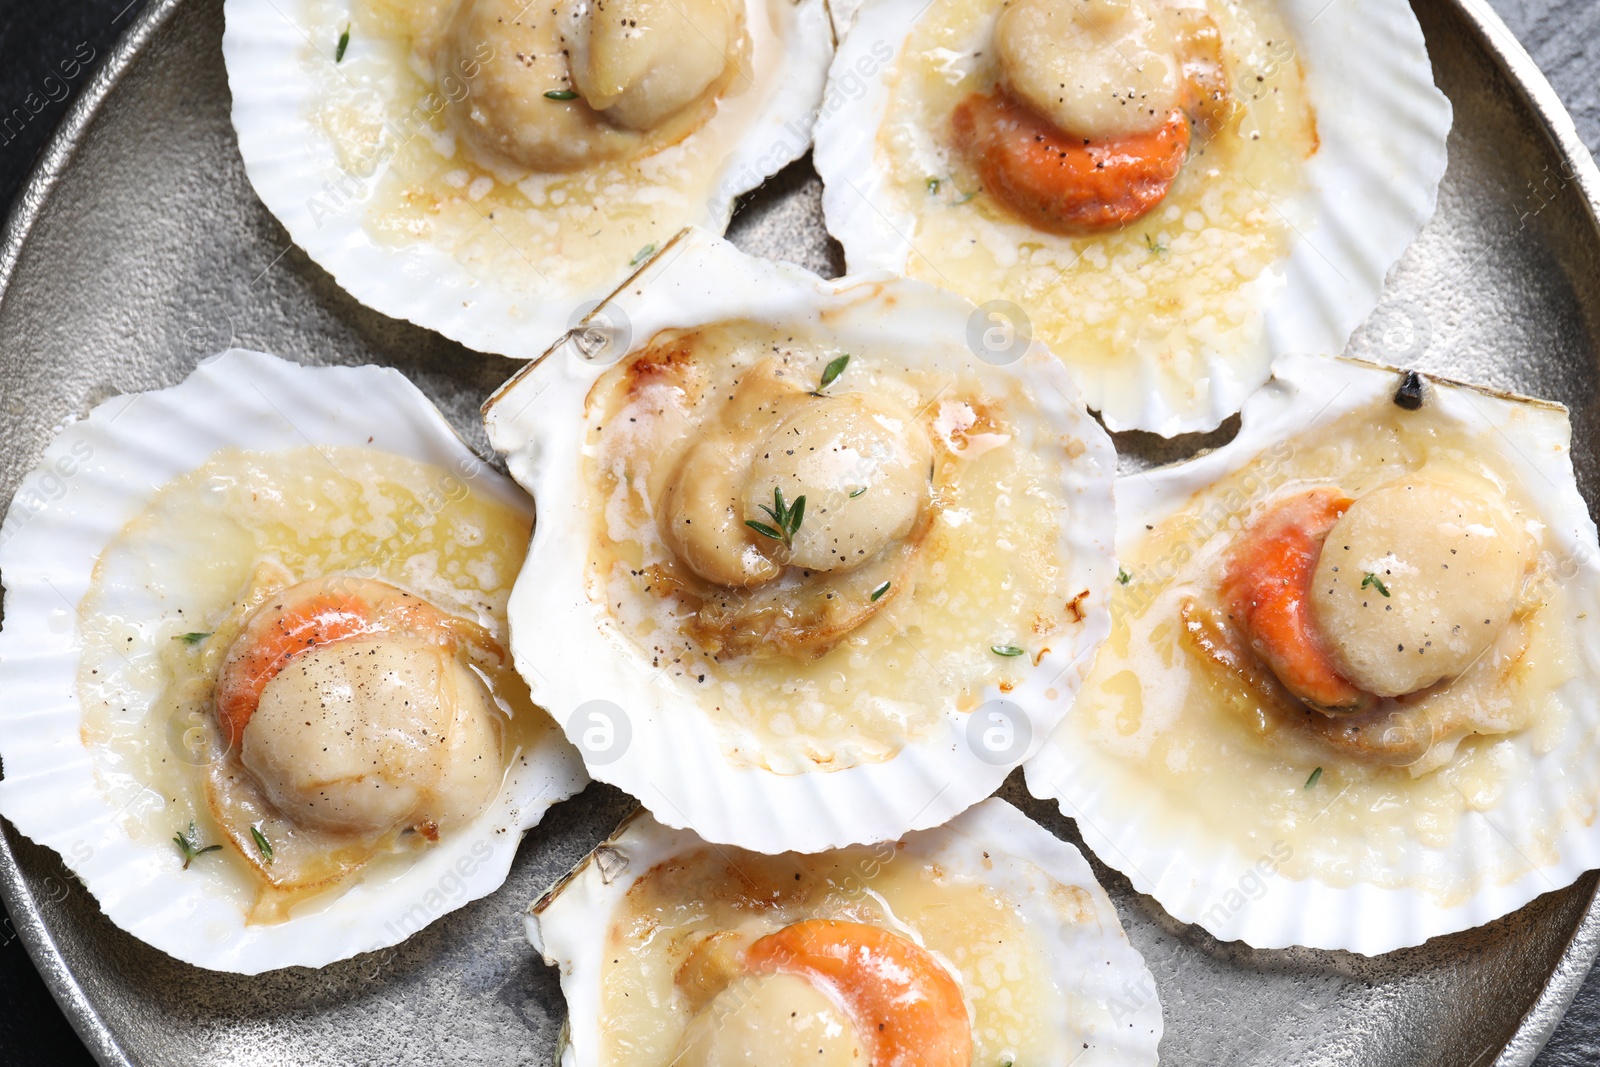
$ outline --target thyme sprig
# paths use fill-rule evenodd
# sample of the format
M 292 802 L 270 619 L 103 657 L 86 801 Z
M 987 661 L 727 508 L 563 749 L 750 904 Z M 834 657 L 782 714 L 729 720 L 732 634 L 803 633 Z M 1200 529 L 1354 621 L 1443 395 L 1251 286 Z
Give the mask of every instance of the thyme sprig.
M 250 829 L 253 840 L 264 861 L 269 865 L 273 862 L 274 856 L 272 844 L 259 828 L 251 825 Z
M 781 541 L 786 548 L 792 548 L 792 539 L 799 529 L 804 518 L 806 495 L 799 495 L 792 504 L 786 504 L 780 487 L 774 487 L 773 507 L 759 506 L 771 518 L 773 526 L 754 520 L 746 520 L 746 526 L 765 537 Z
M 192 820 L 188 826 L 187 830 L 174 835 L 173 840 L 183 858 L 182 869 L 187 870 L 194 859 L 209 852 L 220 850 L 222 846 L 218 844 L 202 846 L 198 843 L 196 825 Z
M 1370 587 L 1376 588 L 1379 593 L 1386 598 L 1392 595 L 1381 579 L 1375 574 L 1370 572 L 1365 574 L 1360 589 L 1366 589 Z
M 825 367 L 816 389 L 812 391 L 811 395 L 821 397 L 823 393 L 845 370 L 850 360 L 850 355 L 846 353 L 830 361 Z
M 965 204 L 974 198 L 977 194 L 977 190 L 963 193 L 955 183 L 954 177 L 930 177 L 925 180 L 925 187 L 929 195 L 937 195 L 943 186 L 948 183 L 955 194 L 952 202 L 957 205 Z

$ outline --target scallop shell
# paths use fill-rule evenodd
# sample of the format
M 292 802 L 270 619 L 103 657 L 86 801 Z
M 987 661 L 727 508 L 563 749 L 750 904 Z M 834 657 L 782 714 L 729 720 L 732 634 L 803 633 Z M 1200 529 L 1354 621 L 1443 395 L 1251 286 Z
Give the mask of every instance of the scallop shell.
M 1321 146 L 1305 165 L 1305 189 L 1289 202 L 1273 205 L 1294 230 L 1290 252 L 1241 291 L 1264 319 L 1259 340 L 1192 353 L 1196 368 L 1180 378 L 1148 363 L 1075 368 L 1086 401 L 1112 431 L 1147 430 L 1167 436 L 1214 429 L 1268 378 L 1273 358 L 1286 353 L 1338 353 L 1379 302 L 1386 275 L 1432 215 L 1444 169 L 1452 106 L 1434 84 L 1421 28 L 1405 0 L 1365 0 L 1330 4 L 1323 0 L 1280 0 L 1278 6 L 1295 39 Z M 828 230 L 842 242 L 850 271 L 885 269 L 922 275 L 955 258 L 957 250 L 928 244 L 913 205 L 895 191 L 885 172 L 883 136 L 899 55 L 915 22 L 934 6 L 923 0 L 866 0 L 835 56 L 816 133 L 815 164 L 825 183 L 823 202 Z M 977 302 L 997 293 L 962 293 Z
M 350 28 L 353 0 L 270 2 L 266 0 L 227 0 L 223 49 L 232 97 L 232 118 L 247 174 L 258 195 L 300 247 L 357 300 L 379 312 L 420 325 L 477 350 L 525 360 L 538 355 L 638 265 L 623 258 L 606 282 L 578 291 L 552 282 L 529 289 L 501 282 L 494 270 L 474 269 L 450 253 L 425 242 L 386 242 L 375 239 L 362 223 L 374 190 L 389 172 L 394 152 L 379 152 L 370 168 L 344 169 L 328 136 L 310 121 L 318 98 L 314 70 L 323 63 L 334 66 L 341 28 Z M 823 0 L 763 5 L 761 0 L 747 0 L 748 25 L 754 28 L 752 66 L 761 77 L 759 106 L 740 105 L 749 126 L 717 168 L 703 198 L 680 217 L 662 217 L 654 229 L 668 236 L 686 224 L 724 231 L 736 199 L 806 152 L 834 40 Z M 347 86 L 358 108 L 381 115 L 392 89 L 388 79 L 376 78 Z M 366 45 L 358 32 L 348 40 L 349 59 L 358 59 Z
M 514 475 L 538 499 L 539 519 L 527 565 L 513 592 L 510 610 L 514 659 L 540 705 L 549 709 L 584 753 L 591 775 L 633 793 L 665 824 L 691 828 L 706 839 L 763 852 L 812 851 L 897 838 L 908 830 L 939 825 L 992 792 L 1027 753 L 998 764 L 968 741 L 969 715 L 947 705 L 939 732 L 881 762 L 788 774 L 731 762 L 724 752 L 725 738 L 688 692 L 656 681 L 648 653 L 626 638 L 586 588 L 590 519 L 581 464 L 585 397 L 609 363 L 644 346 L 661 331 L 743 318 L 820 329 L 843 344 L 900 350 L 913 362 L 946 350 L 985 375 L 1018 375 L 1028 386 L 1052 432 L 1083 444 L 1079 458 L 1058 475 L 1072 514 L 1061 525 L 1061 554 L 1075 587 L 1086 591 L 1080 625 L 1062 634 L 1016 688 L 1004 695 L 1026 723 L 1026 752 L 1034 750 L 1065 713 L 1093 652 L 1110 628 L 1104 605 L 1117 569 L 1111 554 L 1113 451 L 1109 437 L 1087 414 L 1060 364 L 1034 341 L 1014 365 L 988 367 L 973 360 L 966 337 L 980 310 L 933 287 L 880 273 L 825 281 L 796 266 L 749 257 L 707 232 L 690 230 L 663 249 L 635 280 L 595 311 L 590 323 L 519 374 L 484 405 L 490 437 Z M 619 753 L 608 744 L 601 760 L 581 744 L 589 723 L 577 711 L 597 699 L 623 710 L 631 738 Z M 992 684 L 982 692 L 985 702 L 1001 697 Z
M 991 886 L 1015 903 L 1038 939 L 1049 946 L 1056 994 L 1066 1002 L 1075 1032 L 1064 1036 L 1062 1047 L 1075 1051 L 1074 1064 L 1133 1067 L 1155 1064 L 1164 1024 L 1153 978 L 1139 953 L 1128 943 L 1113 905 L 1079 850 L 1058 839 L 1003 800 L 991 798 L 969 808 L 946 825 L 905 835 L 899 856 L 937 861 L 953 881 L 971 880 Z M 641 811 L 589 855 L 563 880 L 530 907 L 526 921 L 529 941 L 549 965 L 560 967 L 562 990 L 568 1005 L 568 1039 L 561 1056 L 562 1067 L 590 1067 L 599 1063 L 600 1002 L 609 926 L 637 880 L 657 865 L 705 846 L 693 832 L 669 829 Z M 1087 904 L 1093 918 L 1071 917 L 1055 903 L 1064 891 Z M 977 980 L 977 975 L 962 975 L 964 983 Z
M 1036 797 L 1053 799 L 1076 821 L 1089 847 L 1182 922 L 1198 923 L 1221 941 L 1240 940 L 1258 948 L 1305 946 L 1375 955 L 1490 922 L 1600 866 L 1600 828 L 1594 817 L 1600 802 L 1600 555 L 1595 526 L 1574 481 L 1567 413 L 1562 406 L 1424 376 L 1426 401 L 1510 467 L 1544 525 L 1551 568 L 1571 600 L 1575 675 L 1555 691 L 1567 714 L 1560 734 L 1533 741 L 1533 727 L 1495 741 L 1514 770 L 1497 796 L 1470 801 L 1457 831 L 1443 842 L 1427 842 L 1406 830 L 1406 871 L 1438 873 L 1438 892 L 1415 884 L 1380 885 L 1358 875 L 1343 883 L 1289 874 L 1283 839 L 1252 856 L 1170 793 L 1147 783 L 1130 788 L 1124 771 L 1072 713 L 1025 768 L 1027 787 Z M 1355 411 L 1390 405 L 1406 372 L 1356 360 L 1287 356 L 1275 363 L 1273 380 L 1244 405 L 1239 435 L 1229 444 L 1194 460 L 1118 479 L 1118 547 L 1126 559 L 1150 528 L 1184 510 L 1218 480 L 1276 456 L 1275 449 Z M 1359 838 L 1318 840 L 1348 870 L 1354 870 L 1367 844 Z M 1378 826 L 1406 826 L 1404 805 L 1393 805 Z M 1079 698 L 1081 710 L 1104 676 L 1096 669 Z M 1321 768 L 1303 788 L 1315 789 Z
M 115 924 L 180 960 L 211 969 L 250 974 L 293 965 L 316 966 L 395 944 L 424 923 L 495 890 L 507 874 L 523 830 L 536 824 L 550 805 L 578 791 L 586 780 L 575 753 L 551 730 L 543 747 L 524 753 L 508 773 L 497 797 L 476 820 L 442 839 L 396 877 L 370 885 L 358 880 L 340 896 L 278 925 L 252 924 L 200 866 L 180 872 L 171 841 L 135 840 L 121 823 L 129 804 L 113 802 L 94 752 L 81 741 L 77 670 L 82 646 L 74 610 L 88 591 L 101 551 L 158 489 L 227 446 L 264 451 L 306 446 L 369 446 L 464 474 L 479 492 L 508 507 L 531 513 L 527 497 L 473 454 L 424 395 L 398 372 L 374 367 L 309 368 L 257 352 L 233 349 L 206 360 L 178 387 L 112 398 L 60 432 L 21 486 L 0 530 L 0 565 L 5 577 L 5 627 L 0 633 L 0 752 L 7 773 L 0 783 L 0 810 L 26 836 L 57 851 Z M 117 594 L 124 618 L 162 618 L 161 591 L 124 589 Z

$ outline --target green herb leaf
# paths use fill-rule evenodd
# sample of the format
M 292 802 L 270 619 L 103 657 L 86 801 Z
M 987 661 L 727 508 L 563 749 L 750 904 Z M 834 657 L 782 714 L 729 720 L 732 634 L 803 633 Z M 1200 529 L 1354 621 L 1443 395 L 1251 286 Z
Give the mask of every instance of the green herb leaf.
M 1132 575 L 1123 568 L 1119 566 L 1117 581 L 1124 586 L 1128 585 L 1132 579 Z
M 570 101 L 578 98 L 579 94 L 575 91 L 570 89 L 549 90 L 543 94 L 545 98 L 556 101 Z
M 782 533 L 787 534 L 788 524 L 788 509 L 783 497 L 780 487 L 775 487 L 773 495 L 773 506 L 760 505 L 761 509 L 766 512 Z
M 636 266 L 643 262 L 655 253 L 657 247 L 654 243 L 650 243 L 641 248 L 635 255 L 630 262 L 630 266 Z
M 201 847 L 196 839 L 197 833 L 195 824 L 192 820 L 186 831 L 173 836 L 173 840 L 183 858 L 182 869 L 187 870 L 193 859 L 210 852 L 220 850 L 222 846 L 218 844 Z
M 273 861 L 273 848 L 270 842 L 257 826 L 251 826 L 251 834 L 256 847 L 266 863 L 270 865 Z
M 842 374 L 849 362 L 851 356 L 847 353 L 836 358 L 827 364 L 822 375 L 817 389 L 819 393 L 824 390 Z
M 891 587 L 891 582 L 886 580 L 872 591 L 870 595 L 870 600 L 875 603 L 884 595 L 888 592 Z
M 941 179 L 932 177 L 926 179 L 926 189 L 929 194 L 937 194 L 941 185 Z
M 776 540 L 784 540 L 784 535 L 772 527 L 754 520 L 746 520 L 745 525 L 763 536 Z
M 1012 645 L 993 645 L 990 652 L 1003 657 L 1013 657 L 1022 655 L 1025 650 L 1019 647 Z
M 1387 598 L 1391 596 L 1390 592 L 1380 578 L 1376 574 L 1370 573 L 1366 573 L 1361 585 L 1362 590 L 1371 587 L 1376 588 L 1381 595 Z
M 336 64 L 341 62 L 345 55 L 350 39 L 350 25 L 347 23 L 340 36 L 337 43 L 335 57 Z
M 1152 255 L 1165 255 L 1168 251 L 1168 247 L 1156 241 L 1154 237 L 1147 233 L 1144 238 L 1148 249 Z
M 1311 773 L 1306 782 L 1304 788 L 1309 789 L 1316 785 L 1323 773 L 1323 768 L 1319 766 Z
M 173 640 L 179 640 L 190 646 L 194 645 L 211 636 L 211 632 L 191 632 L 174 636 Z
M 851 500 L 858 497 L 866 492 L 868 487 L 863 486 L 850 491 L 848 496 Z
M 764 536 L 782 541 L 786 547 L 792 548 L 792 537 L 799 529 L 804 517 L 806 497 L 802 494 L 791 506 L 785 502 L 780 487 L 774 487 L 772 506 L 758 505 L 771 518 L 773 526 L 747 519 L 746 525 Z

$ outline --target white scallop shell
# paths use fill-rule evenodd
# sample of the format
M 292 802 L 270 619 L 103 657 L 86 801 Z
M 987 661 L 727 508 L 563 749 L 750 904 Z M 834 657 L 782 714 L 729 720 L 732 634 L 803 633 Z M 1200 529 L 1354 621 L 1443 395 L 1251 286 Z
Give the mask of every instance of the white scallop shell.
M 583 291 L 569 291 L 552 282 L 537 292 L 502 283 L 494 272 L 475 271 L 444 250 L 422 242 L 388 244 L 375 240 L 361 222 L 371 192 L 390 168 L 385 155 L 368 175 L 348 173 L 340 166 L 330 141 L 309 121 L 317 90 L 311 64 L 331 63 L 341 28 L 349 26 L 352 0 L 332 0 L 313 9 L 307 0 L 227 0 L 223 47 L 232 98 L 232 119 L 248 177 L 258 194 L 300 247 L 356 299 L 379 312 L 428 328 L 477 350 L 525 360 L 538 355 L 591 306 L 624 280 L 636 265 L 620 261 L 608 282 Z M 832 31 L 823 0 L 765 4 L 765 0 L 746 0 L 759 96 L 709 120 L 748 123 L 700 199 L 684 217 L 662 217 L 657 230 L 668 235 L 689 224 L 724 231 L 737 198 L 806 152 L 833 45 Z M 387 87 L 380 81 L 350 87 L 362 107 L 382 109 Z M 349 42 L 350 58 L 358 57 L 365 45 L 358 35 Z
M 1170 396 L 1155 366 L 1119 365 L 1091 373 L 1075 367 L 1086 401 L 1112 431 L 1143 430 L 1169 435 L 1214 429 L 1268 378 L 1273 359 L 1287 352 L 1337 354 L 1379 302 L 1387 273 L 1432 215 L 1445 165 L 1452 106 L 1434 84 L 1421 28 L 1405 0 L 1278 0 L 1292 32 L 1316 118 L 1320 148 L 1306 165 L 1307 189 L 1292 202 L 1274 206 L 1290 221 L 1296 233 L 1288 259 L 1266 269 L 1244 293 L 1265 315 L 1264 345 L 1196 354 L 1209 385 L 1194 397 Z M 936 261 L 954 252 L 919 242 L 917 214 L 887 182 L 878 144 L 897 64 L 883 61 L 885 46 L 899 53 L 913 24 L 929 6 L 927 0 L 866 0 L 835 56 L 816 131 L 815 164 L 824 181 L 824 208 L 828 229 L 843 244 L 849 270 L 906 270 L 913 254 Z M 962 294 L 981 301 L 993 294 Z
M 523 830 L 536 824 L 550 805 L 578 791 L 586 781 L 575 753 L 552 731 L 547 745 L 514 763 L 496 799 L 476 820 L 442 839 L 401 874 L 376 885 L 358 881 L 334 900 L 278 925 L 248 924 L 240 907 L 220 896 L 202 864 L 180 872 L 171 841 L 136 841 L 122 825 L 123 810 L 100 784 L 94 753 L 79 739 L 82 722 L 77 676 L 81 645 L 76 614 L 103 549 L 163 485 L 202 464 L 218 449 L 233 447 L 264 451 L 317 445 L 373 447 L 470 476 L 475 490 L 510 508 L 532 512 L 526 496 L 472 453 L 426 397 L 397 371 L 371 367 L 309 368 L 258 352 L 234 349 L 206 360 L 178 387 L 112 398 L 60 432 L 20 487 L 0 529 L 0 565 L 5 581 L 5 626 L 0 632 L 0 756 L 4 761 L 0 811 L 26 836 L 57 851 L 115 924 L 180 960 L 211 969 L 250 974 L 293 965 L 318 966 L 396 943 L 433 919 L 495 890 L 506 877 Z M 168 608 L 159 589 L 119 589 L 119 613 L 130 619 L 160 619 Z
M 1514 472 L 1542 520 L 1576 619 L 1571 621 L 1579 663 L 1576 676 L 1559 688 L 1558 697 L 1570 713 L 1563 733 L 1540 744 L 1541 753 L 1514 734 L 1521 772 L 1490 807 L 1467 811 L 1453 841 L 1441 848 L 1413 840 L 1415 869 L 1449 871 L 1462 899 L 1449 901 L 1412 886 L 1391 888 L 1357 880 L 1345 887 L 1282 875 L 1273 856 L 1248 856 L 1231 841 L 1151 788 L 1137 805 L 1113 805 L 1107 793 L 1120 774 L 1111 759 L 1068 718 L 1024 770 L 1031 794 L 1059 801 L 1062 812 L 1076 819 L 1087 846 L 1182 922 L 1198 923 L 1219 939 L 1270 949 L 1297 945 L 1375 955 L 1490 922 L 1600 866 L 1600 825 L 1593 819 L 1600 797 L 1600 552 L 1594 523 L 1577 489 L 1570 454 L 1570 428 L 1565 407 L 1424 376 L 1430 381 L 1427 402 L 1485 442 Z M 1241 430 L 1230 444 L 1190 461 L 1118 479 L 1118 547 L 1129 553 L 1151 526 L 1178 512 L 1216 481 L 1245 468 L 1265 451 L 1359 409 L 1390 402 L 1401 379 L 1395 369 L 1344 358 L 1286 356 L 1274 365 L 1274 378 L 1243 407 Z M 1555 830 L 1556 862 L 1535 863 L 1534 834 L 1547 827 Z M 1251 891 L 1232 905 L 1216 906 L 1243 887 Z
M 905 835 L 905 857 L 935 860 L 955 882 L 970 880 L 996 888 L 1025 916 L 1037 939 L 1049 946 L 1056 994 L 1067 1003 L 1069 1023 L 1078 1031 L 1062 1046 L 1081 1054 L 1070 1062 L 1086 1067 L 1144 1067 L 1155 1064 L 1164 1022 L 1152 974 L 1125 936 L 1113 905 L 1077 848 L 1058 839 L 1002 799 L 986 799 L 942 826 Z M 569 1042 L 562 1052 L 561 1067 L 598 1067 L 600 1004 L 607 931 L 635 881 L 659 864 L 705 846 L 693 832 L 669 829 L 642 811 L 580 863 L 569 876 L 528 909 L 527 938 L 548 965 L 559 967 L 568 1010 Z M 1078 887 L 1088 894 L 1096 921 L 1073 924 L 1050 902 L 1059 887 Z
M 939 825 L 992 792 L 1027 754 L 999 765 L 980 757 L 965 739 L 969 716 L 947 706 L 943 729 L 883 762 L 787 775 L 732 763 L 724 753 L 725 739 L 690 693 L 658 678 L 646 652 L 620 633 L 603 604 L 594 604 L 585 583 L 592 514 L 580 468 L 584 397 L 606 367 L 583 357 L 576 333 L 509 382 L 484 406 L 491 442 L 508 456 L 509 470 L 537 499 L 539 518 L 527 565 L 513 592 L 510 611 L 514 659 L 539 704 L 548 709 L 580 747 L 591 775 L 627 790 L 669 826 L 690 827 L 706 839 L 763 852 L 806 851 L 894 839 L 909 830 Z M 1034 751 L 1063 715 L 1110 623 L 1105 605 L 1116 570 L 1111 547 L 1115 459 L 1110 439 L 1088 415 L 1061 364 L 1036 342 L 1010 367 L 974 361 L 966 337 L 977 310 L 959 298 L 920 283 L 879 273 L 825 281 L 796 266 L 749 257 L 707 232 L 688 230 L 663 249 L 636 279 L 595 311 L 593 320 L 618 348 L 603 360 L 643 347 L 661 330 L 739 319 L 795 324 L 855 345 L 899 352 L 917 362 L 953 357 L 986 376 L 1016 375 L 1026 381 L 1051 431 L 1082 442 L 1085 451 L 1059 478 L 1072 514 L 1061 525 L 1061 555 L 1074 586 L 1089 591 L 1082 625 L 1061 637 L 1006 699 L 1020 708 L 1030 731 L 1026 752 Z M 632 741 L 600 762 L 581 743 L 588 724 L 574 713 L 594 699 L 625 709 Z M 982 693 L 986 702 L 1000 697 L 993 684 Z

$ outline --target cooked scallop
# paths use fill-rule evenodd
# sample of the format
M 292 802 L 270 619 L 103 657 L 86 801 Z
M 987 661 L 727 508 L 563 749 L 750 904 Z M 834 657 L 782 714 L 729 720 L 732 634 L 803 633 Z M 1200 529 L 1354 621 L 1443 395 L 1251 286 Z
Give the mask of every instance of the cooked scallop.
M 1163 126 L 1172 112 L 1187 103 L 1180 43 L 1170 22 L 1169 6 L 1156 0 L 1015 0 L 997 17 L 993 37 L 1000 83 L 1012 96 L 1043 116 L 1062 132 L 1098 140 L 1151 132 Z
M 768 430 L 755 445 L 745 481 L 741 513 L 746 523 L 769 519 L 765 487 L 771 485 L 774 499 L 809 500 L 808 522 L 797 530 L 783 556 L 787 564 L 818 572 L 847 571 L 860 566 L 888 546 L 906 538 L 920 522 L 930 501 L 928 471 L 934 456 L 929 434 L 913 413 L 890 400 L 847 394 L 835 397 L 817 397 Z
M 765 850 L 816 849 L 900 834 L 912 825 L 935 825 L 993 790 L 1065 708 L 1105 620 L 1102 604 L 1116 571 L 1103 542 L 1111 521 L 1109 439 L 1082 409 L 1066 373 L 1037 346 L 1008 363 L 990 362 L 968 340 L 983 312 L 944 292 L 885 277 L 825 282 L 798 269 L 751 259 L 705 233 L 688 233 L 595 315 L 633 324 L 612 347 L 563 346 L 513 380 L 485 406 L 491 439 L 540 504 L 540 524 L 513 602 L 514 653 L 539 702 L 562 721 L 599 776 L 630 790 L 666 821 L 681 820 L 709 839 Z
M 870 1061 L 863 1039 L 847 1015 L 822 991 L 805 978 L 779 974 L 723 991 L 707 1010 L 694 1015 L 671 1062 L 687 1067 L 850 1067 Z
M 1001 800 L 989 799 L 944 826 L 879 845 L 807 855 L 768 856 L 712 847 L 690 833 L 669 830 L 647 816 L 637 815 L 530 909 L 528 936 L 550 965 L 558 966 L 570 1013 L 562 1061 L 577 1067 L 731 1067 L 812 1064 L 822 1067 L 968 1067 L 973 1064 L 1054 1063 L 1065 1050 L 1087 1064 L 1154 1065 L 1163 1022 L 1154 981 L 1122 932 L 1116 913 L 1081 856 Z
M 559 101 L 545 97 L 544 92 L 572 93 L 573 73 L 567 57 L 570 46 L 561 32 L 566 21 L 554 7 L 517 0 L 464 0 L 454 10 L 445 28 L 440 61 L 445 70 L 460 70 L 474 64 L 484 48 L 501 61 L 485 63 L 457 99 L 448 99 L 444 110 L 450 125 L 477 159 L 489 167 L 510 165 L 534 172 L 568 172 L 639 151 L 644 143 L 640 133 L 607 121 L 580 93 Z
M 1600 647 L 1594 526 L 1573 479 L 1565 408 L 1354 361 L 1300 357 L 1279 361 L 1273 383 L 1246 407 L 1238 437 L 1199 459 L 1122 480 L 1116 623 L 1072 712 L 1028 770 L 1030 788 L 1078 816 L 1090 845 L 1180 919 L 1263 948 L 1296 944 L 1379 953 L 1489 921 L 1574 878 L 1594 862 L 1595 753 Z M 1228 901 L 1239 877 L 1268 875 L 1263 896 L 1246 908 Z
M 359 300 L 380 312 L 415 322 L 482 351 L 526 359 L 539 355 L 686 225 L 725 229 L 737 197 L 807 152 L 833 44 L 823 0 L 452 0 L 304 0 L 293 18 L 265 0 L 229 0 L 224 45 L 240 149 L 252 185 L 298 244 Z
M 257 609 L 227 652 L 217 682 L 216 708 L 222 735 L 279 810 L 300 826 L 373 838 L 406 829 L 434 837 L 472 819 L 490 801 L 502 774 L 501 734 L 505 724 L 488 691 L 462 652 L 466 639 L 477 637 L 485 660 L 504 657 L 487 632 L 467 633 L 472 624 L 446 616 L 424 600 L 376 580 L 335 576 L 291 585 Z
M 570 56 L 570 82 L 588 106 L 622 128 L 643 131 L 656 129 L 705 97 L 728 72 L 732 56 L 739 54 L 742 12 L 727 0 L 574 0 L 562 9 L 561 41 Z
M 1414 477 L 1387 483 L 1354 501 L 1324 539 L 1308 600 L 1317 627 L 1342 673 L 1359 687 L 1380 697 L 1398 697 L 1426 689 L 1443 679 L 1457 677 L 1475 662 L 1505 629 L 1517 608 L 1536 544 L 1499 488 L 1481 479 L 1448 480 Z
M 575 755 L 530 697 L 508 656 L 506 606 L 532 530 L 532 505 L 517 487 L 476 458 L 428 400 L 398 373 L 373 367 L 311 368 L 238 349 L 206 361 L 177 388 L 111 399 L 61 433 L 23 489 L 73 470 L 72 507 L 8 516 L 0 557 L 8 588 L 0 651 L 0 755 L 6 761 L 0 808 L 20 831 L 59 851 L 114 923 L 176 958 L 211 969 L 251 974 L 289 966 L 318 966 L 393 944 L 502 884 L 523 831 L 585 781 Z M 66 595 L 80 608 L 70 618 L 53 608 Z
M 1421 30 L 1404 0 L 1345 5 L 1303 0 L 870 0 L 860 7 L 834 61 L 814 159 L 824 181 L 824 214 L 851 271 L 892 270 L 948 288 L 1001 315 L 1010 329 L 1043 340 L 1072 370 L 1108 428 L 1173 434 L 1214 429 L 1267 378 L 1272 357 L 1284 352 L 1339 352 L 1380 299 L 1386 272 L 1429 218 L 1444 167 L 1451 106 L 1434 85 Z

